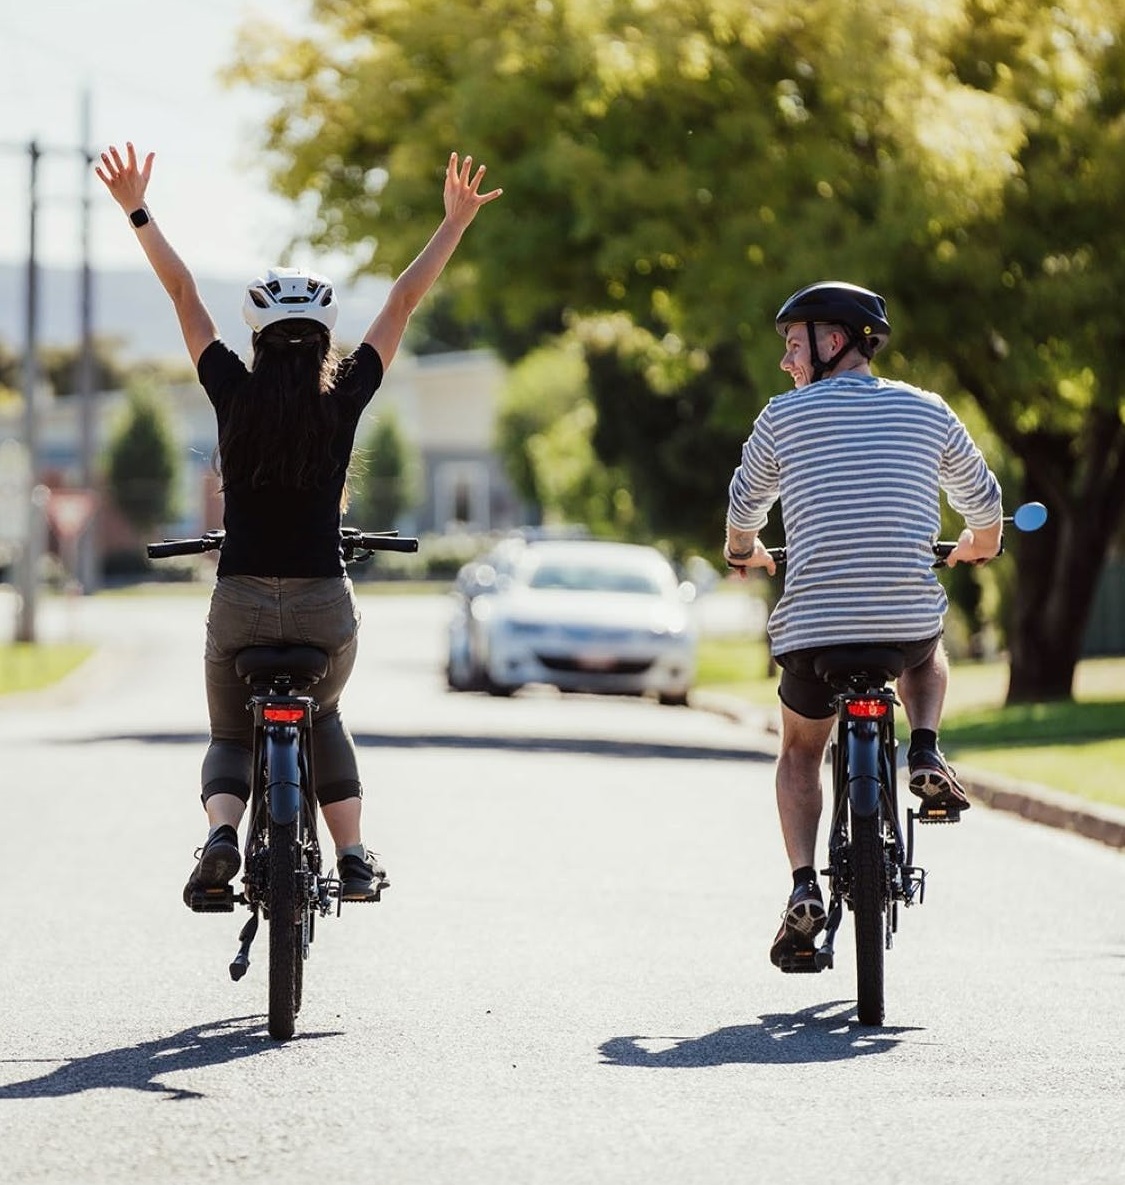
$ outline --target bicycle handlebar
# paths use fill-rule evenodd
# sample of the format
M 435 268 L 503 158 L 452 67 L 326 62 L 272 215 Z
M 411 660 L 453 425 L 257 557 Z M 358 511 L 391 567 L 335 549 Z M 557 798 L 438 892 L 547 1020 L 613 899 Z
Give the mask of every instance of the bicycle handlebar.
M 357 528 L 345 527 L 340 530 L 340 540 L 345 562 L 361 562 L 375 551 L 392 551 L 406 553 L 418 552 L 419 542 L 417 538 L 399 536 L 397 532 L 363 532 Z M 211 530 L 199 537 L 170 540 L 148 544 L 146 550 L 148 557 L 154 559 L 196 554 L 221 550 L 225 537 L 225 530 Z
M 1003 523 L 1014 525 L 1018 530 L 1028 533 L 1038 530 L 1047 520 L 1047 510 L 1041 503 L 1031 502 L 1021 505 L 1012 516 L 1003 517 Z M 945 560 L 957 545 L 956 541 L 936 541 L 931 545 L 935 559 L 934 568 L 945 568 Z M 766 549 L 776 564 L 785 564 L 787 557 L 787 548 L 783 546 Z M 997 557 L 1004 553 L 1004 545 L 1002 537 Z M 729 565 L 735 568 L 739 565 Z
M 935 557 L 934 569 L 945 567 L 945 560 L 956 546 L 956 541 L 937 541 L 932 544 L 932 550 Z M 785 564 L 787 557 L 787 548 L 785 546 L 766 549 L 776 564 Z M 1000 550 L 996 553 L 998 557 L 1004 550 L 1003 541 L 1001 539 Z

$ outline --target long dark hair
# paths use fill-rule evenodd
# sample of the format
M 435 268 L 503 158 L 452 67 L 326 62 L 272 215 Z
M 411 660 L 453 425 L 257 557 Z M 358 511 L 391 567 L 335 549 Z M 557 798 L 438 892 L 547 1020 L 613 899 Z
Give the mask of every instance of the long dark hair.
M 223 488 L 239 481 L 255 487 L 274 484 L 299 489 L 323 487 L 337 475 L 342 461 L 332 456 L 331 446 L 338 420 L 334 400 L 324 397 L 332 384 L 337 362 L 328 330 L 313 321 L 295 319 L 269 326 L 252 336 L 253 361 L 249 379 L 232 401 L 218 440 L 218 459 Z

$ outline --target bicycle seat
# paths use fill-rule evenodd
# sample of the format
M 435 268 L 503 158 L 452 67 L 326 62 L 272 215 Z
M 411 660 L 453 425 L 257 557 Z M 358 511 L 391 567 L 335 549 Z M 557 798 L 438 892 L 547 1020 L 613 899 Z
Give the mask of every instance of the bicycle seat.
M 902 674 L 905 663 L 904 655 L 898 648 L 887 646 L 850 645 L 829 649 L 817 655 L 814 661 L 814 670 L 817 676 L 826 682 L 845 681 L 860 675 L 865 676 L 870 681 L 888 682 Z
M 328 671 L 329 656 L 320 649 L 308 646 L 255 646 L 243 649 L 236 655 L 235 668 L 238 675 L 247 681 L 285 674 L 296 684 L 307 686 L 319 681 Z

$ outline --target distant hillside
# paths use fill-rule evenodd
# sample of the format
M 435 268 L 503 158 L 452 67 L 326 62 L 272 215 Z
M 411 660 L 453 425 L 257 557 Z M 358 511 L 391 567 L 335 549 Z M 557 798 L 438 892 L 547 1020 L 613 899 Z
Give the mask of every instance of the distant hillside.
M 184 347 L 170 302 L 150 271 L 98 270 L 93 276 L 93 318 L 95 335 L 120 339 L 125 355 L 132 360 L 183 357 Z M 39 270 L 39 340 L 42 345 L 74 345 L 80 338 L 80 276 L 77 270 L 44 267 Z M 341 310 L 335 334 L 342 345 L 350 345 L 360 340 L 385 298 L 390 283 L 383 280 L 365 280 L 355 287 L 339 286 Z M 200 290 L 225 339 L 240 353 L 250 333 L 241 316 L 244 284 L 198 277 Z M 26 266 L 0 263 L 0 340 L 15 350 L 22 350 L 26 334 Z

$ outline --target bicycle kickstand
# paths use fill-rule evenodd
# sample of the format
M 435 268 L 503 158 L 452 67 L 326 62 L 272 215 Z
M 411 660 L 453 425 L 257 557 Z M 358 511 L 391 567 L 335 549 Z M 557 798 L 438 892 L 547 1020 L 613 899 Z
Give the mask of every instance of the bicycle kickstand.
M 249 951 L 257 932 L 259 920 L 258 910 L 254 909 L 250 917 L 244 925 L 239 935 L 239 948 L 234 959 L 229 966 L 230 977 L 234 981 L 240 980 L 249 968 Z

